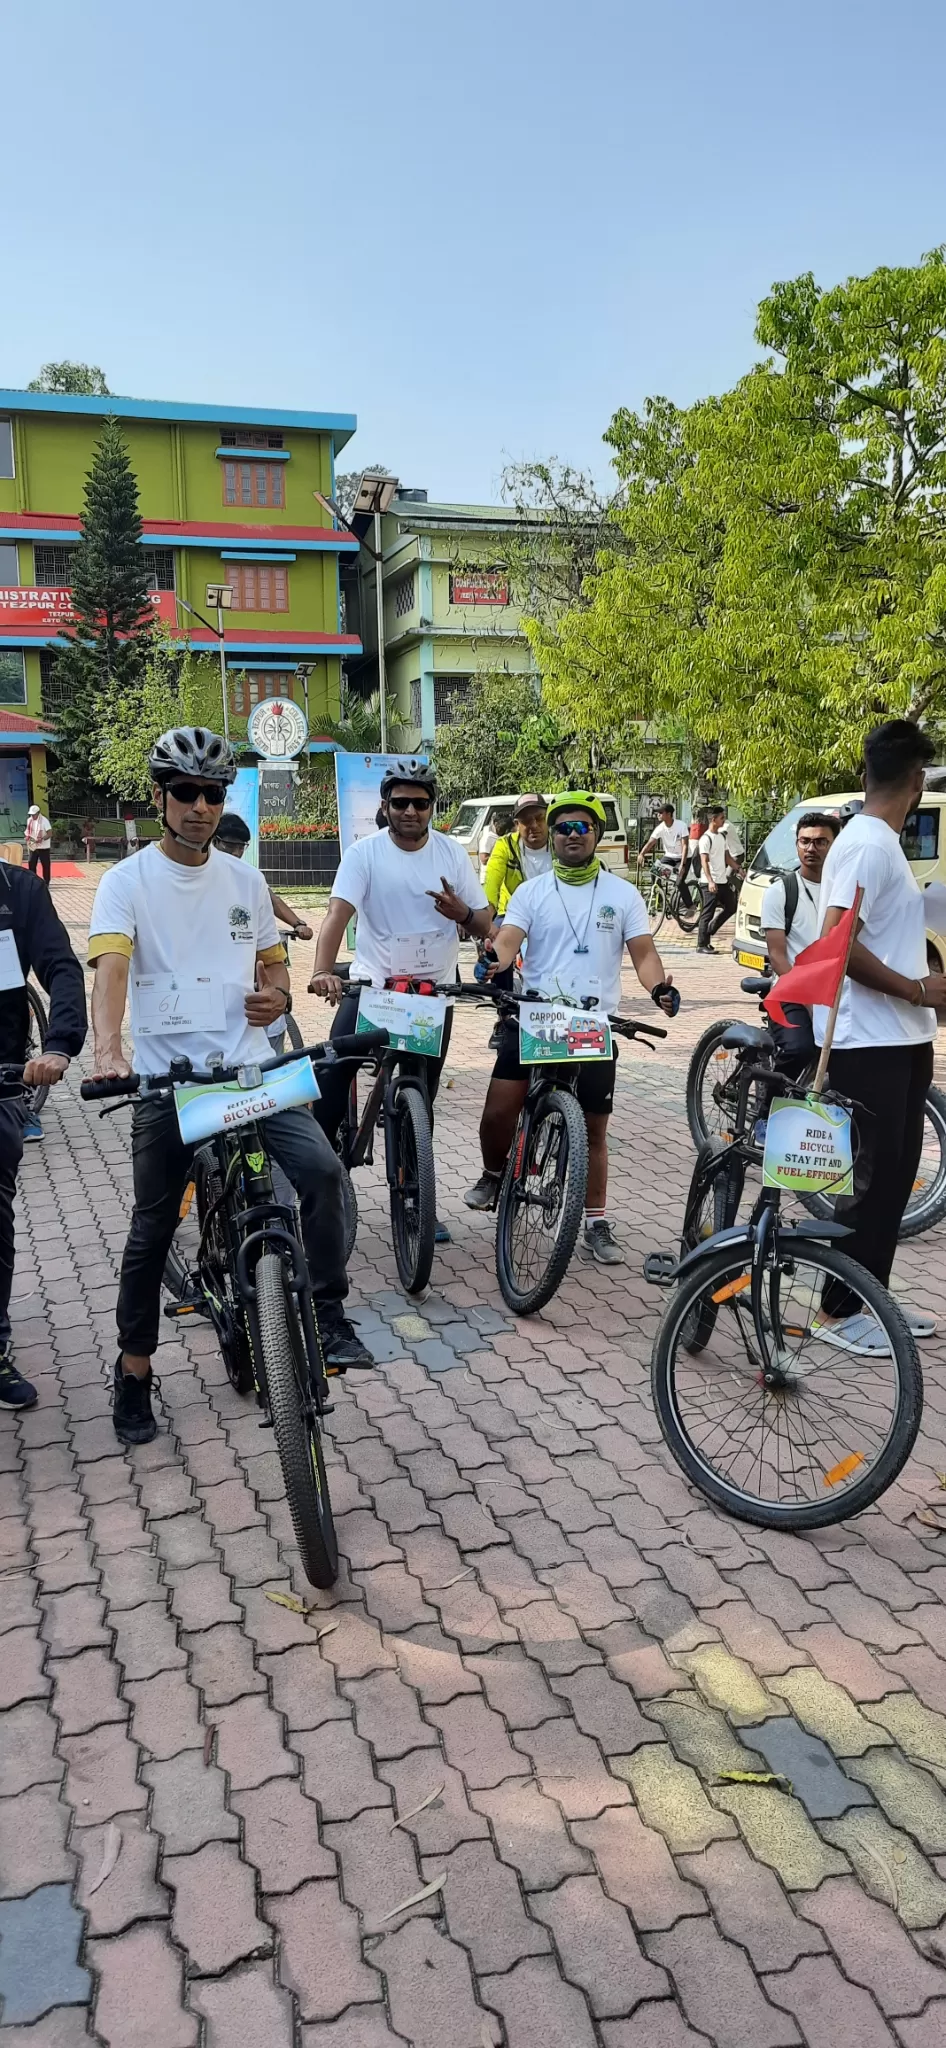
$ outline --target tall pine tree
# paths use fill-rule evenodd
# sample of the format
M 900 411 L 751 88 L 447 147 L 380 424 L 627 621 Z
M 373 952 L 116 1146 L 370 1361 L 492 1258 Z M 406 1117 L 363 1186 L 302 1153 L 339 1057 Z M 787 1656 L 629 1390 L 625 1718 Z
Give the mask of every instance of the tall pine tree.
M 155 619 L 148 595 L 148 576 L 141 547 L 142 524 L 138 504 L 138 486 L 118 422 L 109 416 L 104 425 L 86 481 L 82 537 L 75 554 L 72 589 L 73 625 L 63 635 L 67 644 L 55 663 L 54 678 L 65 700 L 57 717 L 58 770 L 53 786 L 57 801 L 75 801 L 95 779 L 96 718 L 104 698 L 127 692 L 140 682 L 151 651 Z

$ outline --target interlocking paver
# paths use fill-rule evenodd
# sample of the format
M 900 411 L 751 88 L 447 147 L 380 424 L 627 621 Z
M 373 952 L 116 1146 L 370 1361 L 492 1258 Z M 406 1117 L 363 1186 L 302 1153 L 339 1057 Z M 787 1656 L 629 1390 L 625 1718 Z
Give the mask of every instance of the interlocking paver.
M 303 1880 L 335 1876 L 335 1859 L 319 1840 L 318 1811 L 315 1802 L 304 1795 L 298 1781 L 276 1777 L 256 1789 L 231 1793 L 230 1806 L 243 1820 L 246 1859 L 258 1869 L 262 1890 L 269 1895 L 293 1891 Z
M 266 1913 L 280 1935 L 280 1981 L 297 1996 L 300 2015 L 304 2020 L 328 2020 L 336 2018 L 352 2004 L 376 2002 L 380 1988 L 378 1976 L 361 1959 L 357 1915 L 341 1899 L 334 1879 L 303 1883 L 292 1895 L 267 1900 Z
M 927 1854 L 946 1854 L 946 1797 L 928 1771 L 916 1768 L 895 1751 L 873 1751 L 864 1756 L 848 1761 L 847 1768 L 851 1775 L 868 1786 L 894 1826 L 903 1828 L 914 1837 Z
M 706 2031 L 720 2048 L 743 2048 L 750 2040 L 755 2048 L 785 2048 L 800 2041 L 798 2030 L 786 2013 L 769 2004 L 751 1970 L 742 1949 L 719 1934 L 708 1920 L 684 1921 L 669 1932 L 648 1937 L 647 1951 L 670 1971 L 687 2018 L 698 2031 Z
M 823 1835 L 846 1854 L 867 1894 L 895 1906 L 899 1919 L 910 1928 L 934 1928 L 946 1915 L 946 1859 L 938 1859 L 944 1866 L 941 1876 L 908 1835 L 893 1827 L 878 1808 L 858 1809 L 836 1821 L 822 1823 Z
M 169 1894 L 155 1878 L 159 1841 L 141 1813 L 118 1814 L 108 1826 L 91 1827 L 76 1833 L 72 1840 L 81 1857 L 77 1900 L 88 1916 L 91 1935 L 117 1934 L 140 1920 L 168 1918 L 170 1910 Z M 109 1874 L 102 1878 L 107 1853 L 110 1862 L 116 1841 L 111 1829 L 117 1829 L 119 1851 Z
M 0 1716 L 0 1798 L 9 1797 L 40 1783 L 59 1784 L 65 1766 L 54 1756 L 55 1726 L 40 1702 L 25 1702 Z
M 192 1972 L 217 1975 L 245 1958 L 272 1950 L 273 1934 L 258 1918 L 255 1901 L 253 1875 L 234 1844 L 212 1841 L 192 1855 L 163 1858 L 163 1877 L 173 1891 L 172 1931 L 177 1942 L 186 1950 Z
M 91 1994 L 90 1973 L 76 1962 L 82 1933 L 81 1917 L 71 1903 L 68 1885 L 44 1884 L 28 1897 L 0 1904 L 0 2008 L 5 2022 L 32 2022 L 53 2006 L 86 2004 Z
M 468 1959 L 463 1949 L 436 1931 L 428 1920 L 412 1920 L 386 1935 L 373 1951 L 373 1960 L 385 1975 L 394 2026 L 417 2048 L 442 2048 L 447 2040 L 453 2048 L 483 2048 L 485 2016 L 475 2000 Z
M 231 1789 L 240 1790 L 259 1785 L 274 1777 L 296 1775 L 296 1762 L 283 1745 L 281 1719 L 261 1696 L 253 1694 L 215 1710 L 217 1762 L 229 1775 Z
M 114 1938 L 91 1941 L 88 1945 L 89 1960 L 100 1978 L 95 2017 L 96 2031 L 109 2048 L 161 2048 L 196 2048 L 199 2027 L 195 2018 L 184 2010 L 182 1960 L 163 1927 L 150 1926 L 134 1927 Z
M 166 1854 L 189 1854 L 211 1841 L 236 1839 L 239 1832 L 238 1820 L 224 1806 L 225 1781 L 222 1772 L 212 1763 L 205 1764 L 201 1752 L 187 1750 L 164 1762 L 151 1762 L 144 1765 L 143 1776 L 153 1793 L 153 1825 L 164 1838 Z
M 574 1823 L 571 1832 L 574 1840 L 592 1852 L 607 1893 L 628 1909 L 638 1931 L 655 1931 L 671 1927 L 682 1916 L 707 1911 L 706 1901 L 700 1890 L 702 1857 L 690 1860 L 694 1883 L 684 1882 L 662 1836 L 644 1824 L 634 1807 L 608 1810 L 594 1820 Z M 716 1851 L 735 1848 L 735 1844 L 716 1844 Z M 710 1848 L 703 1853 L 707 1861 L 714 1852 Z
M 836 1879 L 828 1881 L 800 1906 L 803 1914 L 823 1929 L 847 1976 L 871 1991 L 886 2015 L 916 2014 L 943 1989 L 942 1973 L 919 1954 L 890 1908 L 866 1897 L 854 1879 Z
M 637 1805 L 646 1823 L 663 1834 L 673 1855 L 701 1850 L 712 1841 L 737 1833 L 733 1821 L 709 1803 L 696 1772 L 687 1765 L 680 1763 L 667 1746 L 660 1744 L 643 1747 L 617 1765 L 631 1785 Z
M 789 1973 L 766 1979 L 766 1989 L 772 2000 L 796 2016 L 810 2048 L 858 2048 L 894 2048 L 895 2037 L 882 2018 L 873 2000 L 865 1991 L 849 1983 L 831 1957 L 804 1957 Z
M 595 2033 L 584 1997 L 576 1988 L 563 1979 L 553 1958 L 529 1958 L 521 1962 L 505 1975 L 485 1978 L 481 1987 L 484 2001 L 502 2015 L 508 2048 L 531 2048 L 540 2037 L 543 2048 L 595 2048 Z
M 137 1782 L 138 1750 L 129 1739 L 125 1724 L 111 1722 L 81 1736 L 61 1739 L 60 1751 L 67 1764 L 65 1793 L 74 1810 L 77 1826 L 86 1827 L 114 1818 L 118 1814 L 142 1808 L 147 1804 L 147 1789 Z
M 354 1709 L 355 1725 L 359 1737 L 369 1742 L 376 1758 L 398 1757 L 418 1748 L 437 1747 L 437 1732 L 421 1720 L 416 1698 L 409 1686 L 404 1684 L 396 1672 L 378 1672 L 362 1680 L 346 1681 L 344 1690 Z
M 566 1977 L 584 1990 L 593 2013 L 599 2018 L 622 2016 L 644 2000 L 658 1998 L 670 1989 L 665 1974 L 643 1955 L 627 1911 L 604 1893 L 597 1877 L 575 1876 L 549 1895 L 536 1896 L 533 1901 L 534 1913 L 551 1929 Z
M 0 1801 L 0 1898 L 8 1899 L 22 1896 L 43 1885 L 70 1884 L 75 1867 L 75 1857 L 64 1847 L 70 1815 L 54 1784 L 42 1784 Z
M 131 1728 L 132 1739 L 154 1758 L 167 1759 L 184 1749 L 202 1747 L 205 1733 L 198 1720 L 198 1695 L 182 1670 L 174 1669 L 144 1680 L 126 1684 L 125 1693 L 133 1708 Z
M 189 1989 L 189 2002 L 195 2012 L 203 2016 L 205 2027 L 205 2048 L 270 2048 L 293 2048 L 293 2023 L 290 1997 L 274 1984 L 271 1963 L 258 1963 L 238 1967 L 221 1979 L 194 1982 Z

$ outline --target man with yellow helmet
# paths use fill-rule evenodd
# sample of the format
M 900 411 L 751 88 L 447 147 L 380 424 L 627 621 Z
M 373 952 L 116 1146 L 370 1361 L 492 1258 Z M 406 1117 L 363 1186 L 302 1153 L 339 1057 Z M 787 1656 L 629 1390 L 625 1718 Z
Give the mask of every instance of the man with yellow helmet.
M 547 998 L 578 1002 L 594 996 L 603 1014 L 617 1010 L 621 996 L 621 967 L 625 945 L 641 984 L 668 1016 L 676 1015 L 680 997 L 665 972 L 649 931 L 647 912 L 639 890 L 599 862 L 597 844 L 606 826 L 605 809 L 593 792 L 569 791 L 553 798 L 547 815 L 553 856 L 551 870 L 518 886 L 494 945 L 494 972 L 508 968 L 526 945 L 525 977 L 529 987 Z M 528 1084 L 529 1069 L 519 1062 L 518 1023 L 512 1018 L 504 1021 L 480 1127 L 483 1174 L 464 1199 L 472 1209 L 494 1207 L 502 1174 Z M 585 1116 L 590 1151 L 582 1255 L 607 1266 L 625 1262 L 607 1215 L 607 1125 L 613 1104 L 615 1060 L 584 1064 L 579 1072 L 578 1099 Z

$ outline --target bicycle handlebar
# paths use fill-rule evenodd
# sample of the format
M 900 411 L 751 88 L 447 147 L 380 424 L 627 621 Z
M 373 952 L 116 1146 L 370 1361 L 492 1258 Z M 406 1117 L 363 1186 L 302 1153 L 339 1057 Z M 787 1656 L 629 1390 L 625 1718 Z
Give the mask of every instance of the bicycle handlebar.
M 144 1080 L 149 1090 L 160 1091 L 179 1086 L 208 1086 L 235 1081 L 249 1068 L 258 1066 L 260 1073 L 267 1073 L 307 1056 L 314 1066 L 335 1064 L 348 1060 L 367 1061 L 389 1045 L 389 1034 L 386 1029 L 379 1028 L 363 1033 L 343 1035 L 332 1044 L 321 1044 L 294 1050 L 264 1062 L 245 1061 L 238 1065 L 220 1066 L 212 1071 L 194 1069 L 185 1057 L 177 1064 L 179 1070 L 160 1075 L 141 1076 L 135 1073 L 125 1076 L 114 1075 L 82 1081 L 79 1095 L 85 1102 L 138 1094 Z
M 443 992 L 456 996 L 490 1000 L 498 1006 L 520 1006 L 525 1002 L 538 1002 L 550 999 L 528 992 L 520 997 L 507 990 L 491 988 L 488 984 L 478 983 L 468 984 L 456 983 Z M 662 1039 L 668 1036 L 667 1029 L 593 1009 L 585 1012 L 591 1021 L 605 1016 L 612 1029 L 625 1036 L 632 1037 L 637 1035 Z

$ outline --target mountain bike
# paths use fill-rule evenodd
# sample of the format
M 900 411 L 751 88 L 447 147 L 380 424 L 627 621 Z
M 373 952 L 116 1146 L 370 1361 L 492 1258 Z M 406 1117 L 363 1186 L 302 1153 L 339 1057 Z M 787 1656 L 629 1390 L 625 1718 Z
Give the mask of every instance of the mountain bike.
M 691 933 L 696 929 L 702 911 L 695 885 L 691 884 L 691 900 L 688 905 L 683 899 L 677 866 L 660 861 L 653 869 L 649 886 L 645 895 L 651 935 L 656 936 L 667 918 L 675 919 L 683 933 Z
M 535 1314 L 552 1298 L 568 1270 L 582 1225 L 588 1172 L 588 1146 L 585 1119 L 576 1094 L 582 1065 L 579 1061 L 532 1065 L 525 1099 L 497 1195 L 496 1272 L 503 1298 L 515 1315 Z M 613 1034 L 627 1039 L 664 1039 L 666 1029 L 596 1012 L 592 998 L 574 1009 L 586 1019 L 589 1037 L 607 1021 Z M 459 985 L 456 995 L 493 1001 L 502 1015 L 515 1016 L 522 1002 L 542 1000 L 532 991 L 520 998 L 479 985 Z
M 780 1216 L 780 1189 L 763 1187 L 748 1222 L 734 1223 L 744 1174 L 757 1148 L 744 1127 L 751 1088 L 759 1079 L 774 1080 L 779 1094 L 804 1099 L 805 1090 L 769 1065 L 745 1066 L 740 1083 L 742 1128 L 730 1146 L 710 1138 L 698 1154 L 685 1212 L 681 1255 L 652 1254 L 643 1262 L 646 1279 L 675 1289 L 656 1334 L 651 1363 L 652 1396 L 664 1440 L 681 1470 L 707 1497 L 738 1518 L 770 1528 L 813 1529 L 843 1520 L 872 1504 L 894 1480 L 913 1448 L 922 1414 L 922 1377 L 914 1341 L 889 1291 L 838 1246 L 849 1229 L 836 1221 L 806 1218 L 786 1224 Z M 841 1349 L 821 1308 L 823 1291 L 836 1281 L 861 1299 L 866 1328 L 880 1349 L 871 1357 Z M 825 1093 L 824 1102 L 842 1103 L 842 1098 Z
M 171 1298 L 164 1311 L 173 1318 L 202 1313 L 213 1323 L 229 1378 L 241 1392 L 254 1387 L 267 1424 L 273 1427 L 293 1525 L 306 1575 L 314 1586 L 329 1587 L 337 1575 L 338 1549 L 322 1447 L 321 1418 L 331 1406 L 296 1207 L 275 1201 L 264 1119 L 248 1121 L 211 1137 L 196 1151 L 195 1178 L 200 1235 L 193 1266 L 173 1247 L 163 1276 Z M 262 1077 L 300 1057 L 295 1051 L 251 1067 L 217 1065 L 209 1071 L 194 1070 L 186 1056 L 174 1061 L 167 1074 L 147 1078 L 148 1092 L 211 1086 L 234 1080 L 244 1087 L 259 1087 Z M 376 1032 L 303 1049 L 318 1074 L 348 1059 L 359 1062 L 377 1057 L 388 1040 L 385 1032 Z M 134 1075 L 82 1082 L 79 1094 L 87 1101 L 135 1096 L 141 1079 Z
M 767 1028 L 768 1016 L 762 1009 L 762 1027 L 731 1019 L 719 1019 L 704 1031 L 691 1054 L 686 1083 L 686 1110 L 691 1136 L 698 1149 L 711 1137 L 729 1143 L 732 1139 L 742 1073 L 748 1063 L 760 1070 L 746 1119 L 749 1128 L 764 1118 L 773 1090 L 772 1077 L 766 1066 L 775 1062 L 776 1048 Z M 946 1215 L 946 1094 L 931 1084 L 926 1097 L 923 1146 L 912 1191 L 897 1235 L 900 1242 L 929 1230 Z M 812 1214 L 828 1217 L 835 1215 L 833 1198 L 820 1192 L 799 1197 Z M 773 976 L 747 976 L 739 984 L 746 994 L 762 998 L 775 985 Z M 749 1163 L 758 1164 L 762 1148 Z
M 48 1015 L 41 997 L 32 982 L 27 981 L 26 990 L 28 1009 L 28 1031 L 26 1063 L 39 1057 L 44 1049 L 48 1030 Z M 26 1092 L 29 1110 L 33 1116 L 38 1116 L 46 1102 L 49 1092 L 49 1084 L 41 1084 Z

